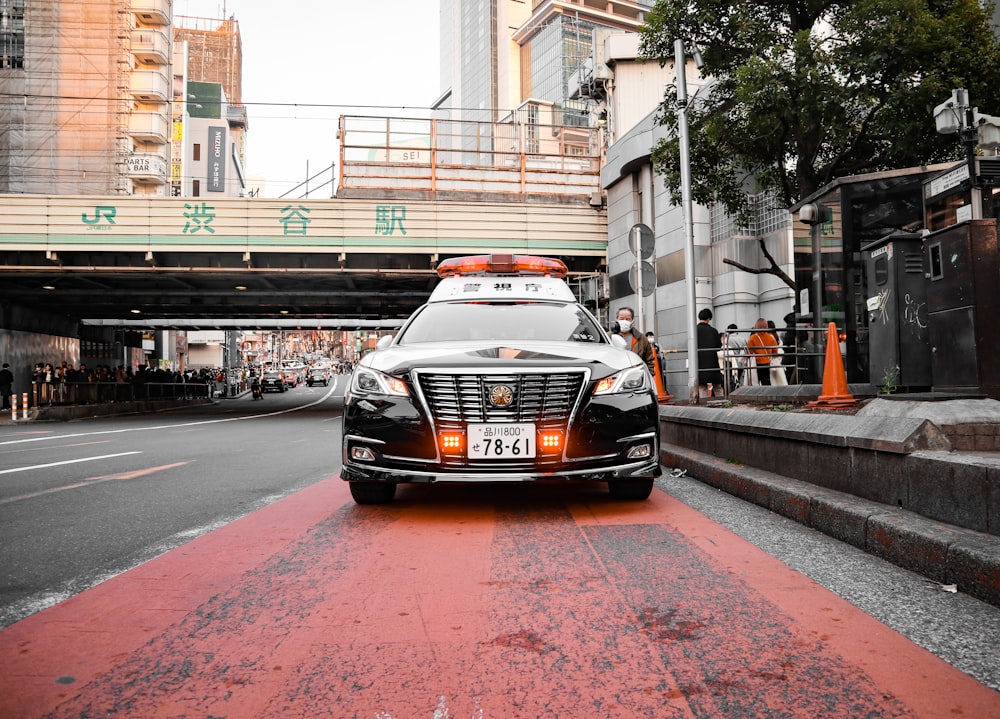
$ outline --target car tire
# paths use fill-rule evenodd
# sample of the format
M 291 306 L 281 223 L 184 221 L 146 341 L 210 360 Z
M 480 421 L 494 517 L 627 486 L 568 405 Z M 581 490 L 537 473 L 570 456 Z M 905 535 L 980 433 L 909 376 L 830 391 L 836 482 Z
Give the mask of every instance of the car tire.
M 645 500 L 650 496 L 654 481 L 653 479 L 632 479 L 626 480 L 613 481 L 608 483 L 609 492 L 611 497 L 618 500 Z
M 363 482 L 353 481 L 349 483 L 350 485 L 350 492 L 355 502 L 362 505 L 371 504 L 385 504 L 390 502 L 394 499 L 396 491 L 396 484 L 391 482 Z

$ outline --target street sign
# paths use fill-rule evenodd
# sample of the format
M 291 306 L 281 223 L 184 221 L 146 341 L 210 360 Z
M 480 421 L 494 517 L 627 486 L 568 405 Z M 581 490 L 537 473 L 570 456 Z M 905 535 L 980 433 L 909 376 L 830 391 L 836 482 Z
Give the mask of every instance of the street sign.
M 639 244 L 641 257 L 645 259 L 651 257 L 654 249 L 654 238 L 653 231 L 646 225 L 642 223 L 638 223 L 631 228 L 629 234 L 629 247 L 633 254 L 636 252 L 636 243 L 638 240 Z
M 641 287 L 643 296 L 647 297 L 653 294 L 656 284 L 655 270 L 652 265 L 648 262 L 643 261 L 641 264 L 642 268 Z M 637 290 L 636 273 L 636 268 L 634 264 L 629 271 L 629 280 L 630 286 L 633 291 Z

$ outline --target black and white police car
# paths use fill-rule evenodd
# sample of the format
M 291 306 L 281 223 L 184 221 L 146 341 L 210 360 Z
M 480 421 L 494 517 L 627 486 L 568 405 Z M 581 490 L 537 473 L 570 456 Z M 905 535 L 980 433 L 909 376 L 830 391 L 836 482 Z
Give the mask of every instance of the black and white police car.
M 344 400 L 341 478 L 349 482 L 353 499 L 360 504 L 387 503 L 394 498 L 398 482 L 495 482 L 557 479 L 606 482 L 613 498 L 640 500 L 649 497 L 654 479 L 660 475 L 657 398 L 652 378 L 640 358 L 612 340 L 564 281 L 568 268 L 557 258 L 494 254 L 448 259 L 438 266 L 439 282 L 426 304 L 414 312 L 394 337 L 383 337 L 375 351 L 363 357 L 354 371 Z

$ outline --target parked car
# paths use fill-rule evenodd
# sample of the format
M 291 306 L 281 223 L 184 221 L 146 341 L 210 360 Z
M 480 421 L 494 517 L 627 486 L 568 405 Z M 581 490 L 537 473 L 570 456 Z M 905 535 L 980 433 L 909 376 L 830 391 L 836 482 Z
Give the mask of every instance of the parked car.
M 287 388 L 283 373 L 279 370 L 266 370 L 262 375 L 260 382 L 261 392 L 272 391 L 285 392 Z
M 345 398 L 343 421 L 341 478 L 349 482 L 353 498 L 359 505 L 391 502 L 399 482 L 526 481 L 556 479 L 606 482 L 614 498 L 639 500 L 649 497 L 655 477 L 660 475 L 657 400 L 653 381 L 643 361 L 609 336 L 564 281 L 566 266 L 559 260 L 529 256 L 485 255 L 442 261 L 437 270 L 442 278 L 425 305 L 415 311 L 394 337 L 383 337 L 374 351 L 364 356 L 353 371 Z

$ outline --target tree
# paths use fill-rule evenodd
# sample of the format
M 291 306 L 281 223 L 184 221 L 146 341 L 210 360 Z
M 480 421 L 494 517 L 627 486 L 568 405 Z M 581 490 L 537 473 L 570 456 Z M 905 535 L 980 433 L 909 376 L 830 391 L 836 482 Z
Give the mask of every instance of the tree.
M 703 205 L 720 202 L 744 224 L 751 217 L 748 192 L 771 192 L 787 207 L 838 177 L 961 159 L 964 154 L 957 137 L 937 134 L 931 111 L 958 87 L 968 88 L 972 102 L 989 114 L 1000 114 L 1000 44 L 988 24 L 988 16 L 976 0 L 657 0 L 642 31 L 642 54 L 663 64 L 673 62 L 675 38 L 699 49 L 705 62 L 701 75 L 712 83 L 694 95 L 688 109 L 693 200 Z M 661 174 L 676 203 L 680 200 L 680 167 L 677 137 L 660 140 L 652 150 L 652 166 Z M 668 87 L 659 111 L 661 124 L 676 127 L 676 87 Z

